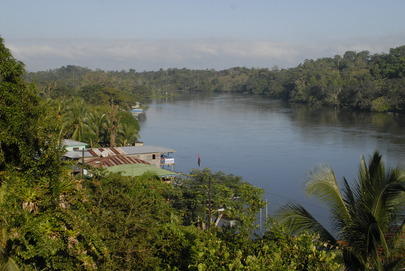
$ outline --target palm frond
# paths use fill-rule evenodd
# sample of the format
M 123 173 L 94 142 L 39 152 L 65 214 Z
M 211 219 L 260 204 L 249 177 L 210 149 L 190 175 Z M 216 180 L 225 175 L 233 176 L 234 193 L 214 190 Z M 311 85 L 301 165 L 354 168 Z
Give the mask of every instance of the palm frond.
M 343 260 L 345 264 L 346 268 L 345 270 L 350 271 L 361 271 L 366 270 L 366 265 L 363 259 L 359 258 L 356 254 L 352 252 L 350 248 L 344 248 L 343 251 Z
M 388 227 L 390 222 L 395 215 L 400 204 L 401 199 L 401 195 L 403 195 L 405 191 L 405 183 L 395 182 L 386 185 L 380 192 L 376 197 L 374 203 L 372 207 L 372 212 L 374 216 L 380 223 L 385 225 Z
M 344 186 L 343 191 L 343 195 L 345 202 L 346 205 L 353 206 L 355 205 L 356 201 L 355 193 L 354 193 L 347 180 L 344 176 L 343 179 Z
M 384 163 L 382 161 L 382 155 L 378 152 L 374 152 L 370 159 L 369 160 L 368 165 L 368 169 L 371 180 L 375 180 L 378 181 L 384 179 L 385 171 Z
M 374 259 L 375 258 L 378 259 L 378 250 L 379 248 L 383 249 L 384 253 L 384 255 L 389 256 L 390 251 L 389 250 L 385 237 L 384 233 L 380 227 L 377 221 L 373 221 L 373 222 L 369 224 L 368 228 L 367 237 L 367 249 L 368 255 L 375 255 Z
M 324 166 L 317 169 L 311 173 L 310 180 L 306 185 L 306 192 L 310 195 L 316 196 L 321 200 L 327 204 L 328 204 L 331 209 L 335 211 L 336 215 L 340 216 L 344 220 L 349 219 L 350 217 L 344 200 L 338 186 L 335 175 L 332 169 Z
M 20 270 L 18 266 L 13 259 L 9 258 L 8 258 L 7 262 L 6 262 L 0 266 L 0 271 L 18 271 Z
M 402 259 L 393 259 L 395 260 L 390 260 L 385 262 L 382 268 L 382 270 L 387 271 L 398 271 L 403 270 L 403 264 L 404 260 Z
M 318 222 L 304 207 L 298 204 L 290 203 L 280 209 L 277 216 L 280 223 L 284 225 L 293 233 L 298 233 L 302 231 L 311 231 L 319 234 L 322 239 L 331 243 L 331 244 L 335 244 L 336 240 L 323 225 Z
M 368 180 L 370 180 L 369 172 L 366 160 L 365 159 L 363 155 L 360 161 L 359 171 L 358 178 L 359 182 L 358 184 L 360 189 L 361 189 L 366 186 L 365 182 Z

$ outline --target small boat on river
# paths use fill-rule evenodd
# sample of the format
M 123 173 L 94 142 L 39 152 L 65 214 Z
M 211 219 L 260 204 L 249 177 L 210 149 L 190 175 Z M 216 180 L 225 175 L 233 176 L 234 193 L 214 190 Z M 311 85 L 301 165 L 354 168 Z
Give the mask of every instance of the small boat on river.
M 138 101 L 134 107 L 133 105 L 131 110 L 132 111 L 130 111 L 135 118 L 137 118 L 140 116 L 138 115 L 144 114 L 144 110 L 140 107 L 140 103 Z

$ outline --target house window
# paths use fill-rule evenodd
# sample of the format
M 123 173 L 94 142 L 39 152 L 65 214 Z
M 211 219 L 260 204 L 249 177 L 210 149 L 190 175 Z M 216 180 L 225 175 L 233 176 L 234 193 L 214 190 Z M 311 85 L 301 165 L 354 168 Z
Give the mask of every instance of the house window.
M 74 151 L 78 151 L 79 149 L 79 147 L 74 147 L 73 149 Z
M 152 159 L 156 159 L 156 155 L 154 153 L 152 156 Z

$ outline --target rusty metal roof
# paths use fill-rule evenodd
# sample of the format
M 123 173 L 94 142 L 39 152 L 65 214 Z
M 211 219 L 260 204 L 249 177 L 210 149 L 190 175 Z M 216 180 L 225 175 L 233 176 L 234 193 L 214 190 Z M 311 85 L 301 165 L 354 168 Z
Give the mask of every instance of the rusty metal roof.
M 105 157 L 115 155 L 123 155 L 126 153 L 119 147 L 110 147 L 108 148 L 93 148 L 88 150 L 88 151 L 92 156 L 97 157 Z
M 98 157 L 90 160 L 85 163 L 92 166 L 94 166 L 92 167 L 102 168 L 120 165 L 129 164 L 143 164 L 150 165 L 150 163 L 140 159 L 124 155 L 118 154 L 120 155 L 115 155 L 104 157 Z

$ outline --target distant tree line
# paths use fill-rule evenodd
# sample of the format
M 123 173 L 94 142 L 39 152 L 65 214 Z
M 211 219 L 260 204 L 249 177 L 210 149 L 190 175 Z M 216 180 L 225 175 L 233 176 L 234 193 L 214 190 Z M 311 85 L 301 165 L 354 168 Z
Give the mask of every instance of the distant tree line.
M 313 60 L 306 60 L 295 68 L 281 69 L 251 69 L 240 67 L 232 68 L 220 71 L 210 70 L 170 69 L 156 71 L 138 72 L 134 70 L 124 71 L 109 71 L 95 70 L 74 66 L 67 66 L 52 70 L 31 73 L 27 73 L 27 79 L 39 85 L 43 95 L 50 97 L 63 97 L 78 96 L 93 104 L 105 104 L 112 100 L 119 104 L 128 106 L 136 101 L 146 101 L 152 97 L 170 96 L 199 91 L 204 92 L 233 92 L 262 95 L 285 100 L 294 103 L 304 103 L 314 105 L 322 105 L 359 110 L 384 112 L 391 111 L 399 112 L 405 110 L 405 46 L 390 49 L 389 53 L 377 54 L 372 55 L 367 51 L 356 52 L 348 51 L 341 55 Z

